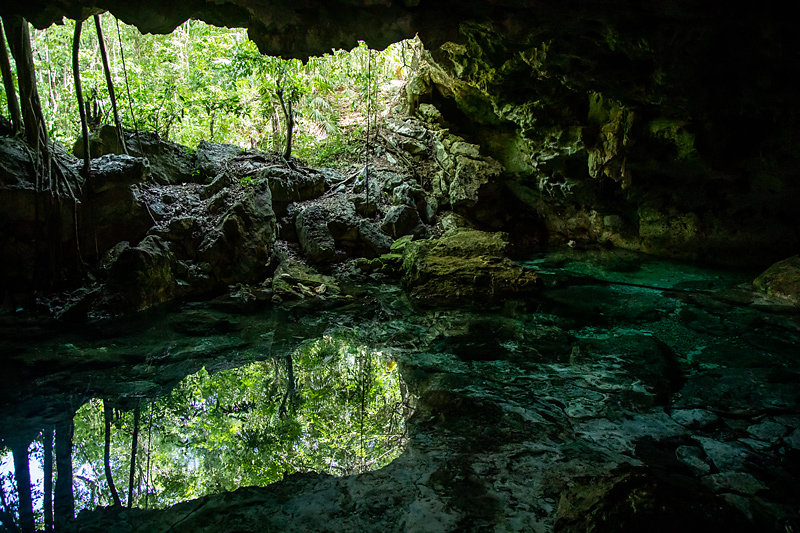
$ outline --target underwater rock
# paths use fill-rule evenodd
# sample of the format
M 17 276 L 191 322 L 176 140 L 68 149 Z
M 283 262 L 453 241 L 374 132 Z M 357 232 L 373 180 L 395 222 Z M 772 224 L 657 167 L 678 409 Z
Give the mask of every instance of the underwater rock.
M 406 245 L 403 255 L 403 283 L 415 299 L 426 304 L 451 304 L 497 300 L 534 293 L 540 288 L 540 281 L 535 273 L 518 265 L 506 257 L 509 242 L 506 234 L 499 232 L 495 233 L 459 228 L 447 232 L 438 239 L 411 242 Z
M 753 281 L 753 286 L 768 295 L 784 299 L 796 305 L 800 305 L 800 255 L 795 255 L 772 265 Z

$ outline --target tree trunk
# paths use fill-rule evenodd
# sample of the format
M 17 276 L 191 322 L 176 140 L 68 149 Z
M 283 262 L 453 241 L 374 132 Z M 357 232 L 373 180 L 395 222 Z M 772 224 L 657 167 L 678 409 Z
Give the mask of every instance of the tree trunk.
M 83 143 L 83 161 L 83 172 L 85 177 L 88 177 L 90 158 L 87 120 L 86 111 L 82 95 L 80 76 L 79 56 L 80 42 L 80 38 L 83 21 L 76 20 L 73 39 L 72 56 L 72 61 L 73 75 L 81 122 L 81 126 Z
M 43 508 L 44 528 L 46 533 L 53 532 L 53 503 L 52 499 L 53 493 L 53 444 L 54 432 L 51 426 L 43 431 L 43 464 L 42 468 L 43 472 Z
M 104 408 L 105 428 L 104 459 L 104 469 L 108 485 L 115 506 L 121 506 L 121 501 L 115 486 L 114 483 L 110 463 L 110 443 L 111 431 L 112 409 L 108 401 L 104 400 L 103 403 Z
M 48 135 L 41 109 L 41 105 L 36 83 L 35 70 L 33 62 L 28 25 L 27 21 L 19 16 L 9 16 L 3 18 L 5 26 L 5 31 L 11 51 L 16 63 L 20 94 L 20 101 L 26 139 L 39 155 L 40 162 L 49 160 Z
M 286 161 L 289 161 L 291 157 L 292 143 L 292 137 L 294 124 L 292 108 L 292 99 L 288 98 L 288 109 L 287 107 L 287 103 L 284 99 L 284 94 L 282 88 L 279 86 L 276 92 L 286 121 L 286 143 L 283 156 Z
M 29 465 L 28 449 L 29 443 L 16 443 L 11 445 L 14 463 L 14 476 L 16 481 L 18 497 L 19 511 L 19 528 L 22 533 L 33 533 L 35 530 L 35 525 L 33 511 Z
M 134 425 L 132 438 L 130 462 L 129 488 L 127 505 L 130 509 L 132 506 L 134 495 L 134 484 L 136 461 L 138 439 L 140 418 L 140 406 L 138 402 L 134 411 Z
M 2 70 L 2 77 L 6 94 L 8 107 L 14 133 L 20 132 L 22 125 L 22 120 L 19 102 L 17 98 L 16 89 L 11 71 L 10 62 L 3 35 L 2 22 L 0 22 L 0 70 Z
M 74 503 L 72 481 L 72 444 L 74 429 L 73 419 L 70 417 L 56 426 L 55 447 L 57 477 L 55 486 L 54 509 L 54 527 L 56 531 L 62 531 L 74 516 Z
M 114 86 L 111 74 L 109 62 L 104 40 L 100 17 L 99 15 L 94 15 L 94 19 L 100 51 L 104 69 L 109 96 L 111 103 L 113 115 L 120 145 L 124 154 L 128 153 L 125 144 L 122 126 L 120 121 L 116 102 Z

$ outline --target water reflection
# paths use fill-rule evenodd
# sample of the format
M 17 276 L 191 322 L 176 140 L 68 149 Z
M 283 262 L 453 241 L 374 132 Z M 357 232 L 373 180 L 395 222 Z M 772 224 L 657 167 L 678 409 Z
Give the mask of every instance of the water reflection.
M 186 377 L 167 395 L 155 400 L 124 398 L 111 401 L 94 398 L 82 406 L 73 418 L 72 466 L 75 511 L 117 504 L 139 507 L 165 507 L 180 501 L 251 485 L 268 485 L 291 473 L 316 471 L 340 476 L 384 467 L 401 453 L 405 439 L 405 420 L 409 413 L 408 395 L 394 362 L 384 354 L 356 343 L 350 330 L 316 339 L 282 356 L 211 374 L 205 369 Z M 43 502 L 41 497 L 44 459 L 40 436 L 39 443 L 31 447 L 30 463 L 34 481 L 23 494 L 34 493 L 35 523 L 43 526 Z M 8 453 L 3 494 L 8 516 L 0 521 L 19 521 L 19 509 L 27 507 L 24 496 L 21 507 Z

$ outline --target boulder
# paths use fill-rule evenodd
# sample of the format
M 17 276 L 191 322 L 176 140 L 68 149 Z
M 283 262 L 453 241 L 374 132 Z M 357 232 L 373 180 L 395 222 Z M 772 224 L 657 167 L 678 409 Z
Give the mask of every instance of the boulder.
M 91 161 L 91 173 L 85 187 L 85 205 L 83 211 L 90 222 L 81 226 L 83 249 L 88 253 L 96 250 L 102 253 L 121 241 L 139 242 L 153 223 L 147 209 L 139 200 L 131 186 L 146 181 L 149 167 L 146 160 L 125 155 L 105 155 Z
M 412 297 L 424 304 L 446 305 L 495 300 L 521 296 L 537 292 L 541 281 L 533 271 L 523 268 L 505 256 L 509 245 L 508 236 L 503 232 L 491 233 L 468 229 L 459 228 L 446 232 L 441 238 L 406 243 L 403 255 L 403 282 Z
M 278 266 L 273 277 L 272 288 L 275 300 L 293 300 L 309 298 L 323 298 L 339 294 L 339 289 L 332 277 L 320 274 L 311 268 L 294 259 L 286 257 Z
M 412 233 L 422 222 L 415 207 L 406 204 L 402 204 L 391 207 L 387 212 L 382 222 L 381 227 L 383 231 L 395 238 Z
M 104 124 L 89 133 L 89 150 L 92 158 L 97 158 L 105 155 L 114 154 L 123 154 L 125 153 L 117 133 L 117 129 L 114 125 Z M 79 159 L 83 159 L 84 155 L 83 137 L 79 135 L 72 147 L 73 155 Z
M 268 167 L 257 173 L 257 180 L 267 181 L 272 194 L 273 207 L 278 215 L 284 214 L 289 203 L 309 200 L 321 196 L 325 190 L 325 174 L 310 170 L 301 172 L 287 167 Z
M 392 239 L 384 233 L 376 223 L 368 220 L 361 220 L 358 224 L 358 233 L 361 246 L 361 254 L 367 257 L 372 257 L 387 253 L 392 245 Z
M 205 233 L 202 241 L 198 247 L 197 259 L 210 265 L 212 277 L 219 283 L 225 284 L 236 283 L 246 283 L 260 281 L 265 275 L 271 248 L 276 238 L 276 218 L 271 206 L 271 193 L 266 183 L 256 183 L 249 187 L 240 188 L 230 194 L 231 199 L 225 202 L 220 209 L 220 214 L 215 217 L 213 227 Z M 213 197 L 208 203 L 215 202 Z M 228 190 L 223 190 L 220 195 Z
M 145 158 L 149 161 L 151 179 L 160 184 L 176 184 L 190 182 L 204 182 L 204 178 L 196 168 L 196 156 L 187 148 L 179 144 L 163 140 L 156 133 L 144 132 L 135 132 L 125 131 L 125 139 L 129 155 Z
M 221 144 L 213 143 L 203 140 L 198 144 L 196 152 L 196 164 L 200 175 L 204 180 L 209 182 L 222 173 L 228 170 L 231 162 L 236 156 L 240 155 L 243 151 L 240 147 L 228 144 Z
M 335 259 L 336 251 L 336 246 L 334 238 L 328 227 L 328 213 L 321 206 L 313 205 L 305 208 L 298 214 L 295 223 L 299 243 L 307 259 L 313 263 L 320 264 L 330 263 Z
M 109 270 L 109 288 L 116 292 L 122 297 L 125 306 L 137 309 L 143 309 L 172 299 L 178 290 L 174 272 L 176 260 L 169 243 L 158 236 L 148 235 L 135 247 L 122 247 Z
M 796 255 L 774 264 L 761 274 L 753 281 L 753 285 L 757 290 L 761 291 L 770 296 L 777 297 L 788 301 L 796 305 L 800 305 L 800 255 Z

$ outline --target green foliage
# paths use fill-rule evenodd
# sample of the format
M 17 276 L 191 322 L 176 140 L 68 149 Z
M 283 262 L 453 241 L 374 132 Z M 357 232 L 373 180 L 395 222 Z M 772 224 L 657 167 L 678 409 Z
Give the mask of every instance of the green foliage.
M 342 475 L 383 467 L 401 452 L 404 441 L 404 397 L 395 363 L 355 341 L 348 331 L 309 342 L 286 357 L 257 362 L 236 369 L 210 374 L 206 369 L 187 377 L 169 394 L 142 410 L 136 505 L 161 507 L 207 494 L 249 485 L 267 485 L 293 472 L 316 471 Z M 103 473 L 103 416 L 101 400 L 93 400 L 80 408 L 75 418 L 76 507 L 80 509 L 108 504 L 109 496 Z M 120 412 L 114 425 L 112 440 L 112 469 L 119 488 L 127 477 L 133 414 Z
M 279 150 L 285 141 L 286 127 L 277 96 L 281 90 L 285 99 L 292 101 L 295 113 L 295 153 L 312 164 L 342 166 L 360 153 L 361 135 L 369 101 L 374 104 L 380 88 L 391 80 L 404 77 L 404 48 L 398 44 L 381 51 L 369 51 L 363 42 L 351 51 L 335 50 L 324 56 L 309 59 L 306 63 L 261 55 L 242 29 L 217 28 L 190 19 L 168 35 L 141 35 L 135 27 L 119 23 L 122 48 L 117 33 L 117 21 L 108 13 L 101 16 L 121 117 L 125 127 L 157 132 L 162 137 L 193 147 L 202 139 L 264 150 Z M 31 32 L 38 81 L 45 117 L 52 137 L 69 147 L 79 135 L 78 114 L 71 71 L 71 44 L 74 22 L 66 18 L 63 24 Z M 96 33 L 87 24 L 81 36 L 80 65 L 85 95 L 95 90 L 105 112 L 110 108 Z

